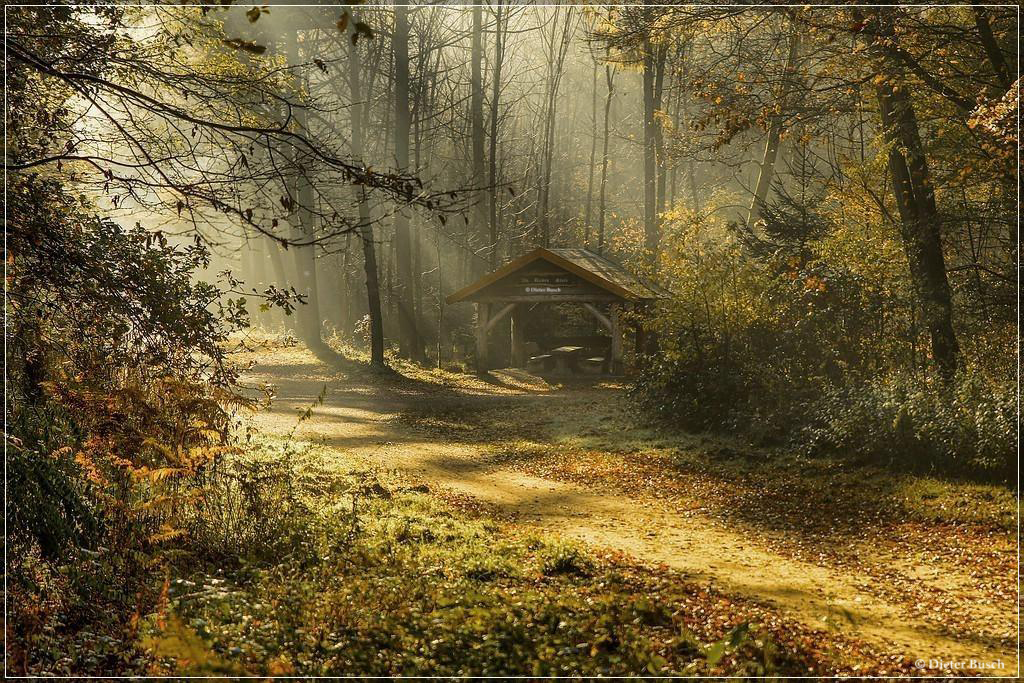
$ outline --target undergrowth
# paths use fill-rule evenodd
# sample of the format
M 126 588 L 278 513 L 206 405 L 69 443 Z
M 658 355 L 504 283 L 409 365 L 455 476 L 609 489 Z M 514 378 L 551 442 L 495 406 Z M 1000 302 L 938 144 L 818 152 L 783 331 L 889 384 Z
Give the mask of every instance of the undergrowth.
M 621 675 L 687 673 L 753 674 L 804 671 L 816 655 L 778 645 L 779 631 L 763 628 L 739 607 L 667 573 L 639 569 L 617 557 L 521 531 L 487 517 L 473 519 L 406 482 L 347 467 L 308 448 L 276 461 L 289 472 L 262 479 L 248 515 L 273 518 L 253 522 L 253 528 L 289 530 L 269 555 L 254 555 L 250 545 L 225 543 L 225 525 L 198 537 L 189 571 L 168 582 L 163 608 L 145 619 L 140 645 L 154 655 L 147 672 L 164 675 Z M 292 498 L 292 505 L 260 504 Z M 242 556 L 230 556 L 234 547 L 247 549 Z

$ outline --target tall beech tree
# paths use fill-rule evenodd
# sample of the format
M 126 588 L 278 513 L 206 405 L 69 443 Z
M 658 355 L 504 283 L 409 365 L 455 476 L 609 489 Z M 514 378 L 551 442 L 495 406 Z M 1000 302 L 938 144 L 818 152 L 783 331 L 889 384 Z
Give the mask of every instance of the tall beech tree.
M 864 16 L 865 30 L 871 31 L 870 48 L 877 58 L 878 73 L 874 78 L 883 133 L 888 147 L 888 163 L 893 193 L 899 213 L 901 234 L 915 291 L 930 338 L 932 354 L 941 375 L 952 380 L 958 367 L 959 345 L 952 325 L 953 307 L 942 243 L 942 220 L 936 203 L 934 186 L 922 143 L 917 119 L 903 71 L 903 60 L 893 58 L 893 53 L 900 49 L 894 28 L 891 10 L 877 8 Z
M 385 343 L 374 227 L 366 190 L 360 186 L 358 192 L 359 239 L 361 244 L 370 330 L 371 364 L 379 369 L 385 365 L 384 350 Z M 361 80 L 362 60 L 358 41 L 351 41 L 347 71 L 351 105 L 351 144 L 353 157 L 361 161 L 365 154 L 365 127 L 369 117 L 369 101 L 364 98 Z
M 394 224 L 395 256 L 397 273 L 395 285 L 399 328 L 400 353 L 405 357 L 421 362 L 425 360 L 425 352 L 414 311 L 413 298 L 413 281 L 417 277 L 413 270 L 412 247 L 409 219 L 403 209 L 395 213 Z M 394 11 L 393 56 L 394 62 L 394 144 L 396 163 L 399 169 L 409 170 L 410 117 L 409 22 L 409 8 L 403 5 L 395 4 Z

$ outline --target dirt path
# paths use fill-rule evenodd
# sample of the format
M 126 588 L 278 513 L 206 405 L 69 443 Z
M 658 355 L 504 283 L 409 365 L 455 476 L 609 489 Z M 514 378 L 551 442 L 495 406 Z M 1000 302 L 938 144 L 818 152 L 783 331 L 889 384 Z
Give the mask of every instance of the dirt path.
M 783 613 L 815 628 L 834 630 L 863 640 L 878 650 L 917 660 L 1001 662 L 1003 667 L 986 673 L 1013 675 L 1017 666 L 1016 653 L 1002 641 L 982 634 L 1017 630 L 1011 605 L 996 605 L 968 574 L 946 564 L 937 568 L 910 557 L 891 557 L 888 562 L 921 583 L 923 589 L 956 598 L 959 605 L 968 607 L 967 621 L 979 625 L 954 637 L 929 622 L 909 616 L 906 605 L 873 588 L 879 578 L 850 568 L 838 568 L 773 551 L 770 544 L 698 511 L 684 515 L 656 499 L 604 491 L 533 474 L 508 465 L 507 451 L 519 430 L 537 438 L 551 437 L 551 430 L 577 425 L 579 415 L 559 417 L 560 409 L 587 410 L 587 401 L 565 401 L 574 390 L 541 393 L 471 381 L 457 389 L 431 383 L 385 382 L 388 388 L 376 388 L 334 376 L 302 352 L 279 353 L 270 364 L 262 364 L 249 378 L 275 385 L 278 394 L 271 409 L 257 416 L 258 427 L 269 433 L 288 434 L 296 424 L 296 416 L 327 386 L 324 404 L 296 430 L 296 437 L 321 442 L 354 458 L 379 467 L 399 469 L 431 483 L 495 505 L 517 516 L 518 521 L 567 537 L 623 551 L 641 560 L 679 569 L 696 581 L 772 604 Z M 474 425 L 460 419 L 465 410 L 498 406 L 495 419 Z M 592 423 L 587 429 L 590 437 L 613 436 Z M 427 418 L 409 421 L 410 413 Z

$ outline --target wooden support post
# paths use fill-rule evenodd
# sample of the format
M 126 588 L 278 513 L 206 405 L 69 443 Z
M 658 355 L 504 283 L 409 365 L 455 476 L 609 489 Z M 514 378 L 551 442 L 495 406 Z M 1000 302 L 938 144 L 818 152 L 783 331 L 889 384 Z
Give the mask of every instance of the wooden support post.
M 525 344 L 525 311 L 522 305 L 516 305 L 511 313 L 512 317 L 511 322 L 511 363 L 512 367 L 521 368 L 526 368 L 527 362 Z
M 475 365 L 477 374 L 483 374 L 487 372 L 488 368 L 488 358 L 487 337 L 489 326 L 489 304 L 485 303 L 476 303 L 477 317 L 476 324 L 476 360 Z
M 610 369 L 613 374 L 619 374 L 623 372 L 622 351 L 621 308 L 619 304 L 613 304 L 611 312 L 611 362 Z
M 634 353 L 637 370 L 642 370 L 645 364 L 644 360 L 646 353 L 646 341 L 642 315 L 643 311 L 643 305 L 639 303 L 634 304 L 635 322 L 635 349 Z

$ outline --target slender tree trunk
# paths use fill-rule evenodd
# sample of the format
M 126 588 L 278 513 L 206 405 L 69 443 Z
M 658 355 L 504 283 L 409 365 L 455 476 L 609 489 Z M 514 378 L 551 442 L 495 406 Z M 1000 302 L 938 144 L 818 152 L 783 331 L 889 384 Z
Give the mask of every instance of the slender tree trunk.
M 657 138 L 655 130 L 657 123 L 655 119 L 656 103 L 656 62 L 655 49 L 649 38 L 645 37 L 643 41 L 643 54 L 642 75 L 644 112 L 643 125 L 643 174 L 645 257 L 653 268 L 657 262 L 659 245 L 659 234 L 657 216 Z
M 383 319 L 381 307 L 379 277 L 373 227 L 365 189 L 360 185 L 358 206 L 359 224 L 359 236 L 362 248 L 370 329 L 371 363 L 374 367 L 381 368 L 385 366 Z M 369 107 L 368 103 L 363 101 L 361 91 L 361 60 L 357 45 L 353 45 L 350 50 L 349 61 L 349 83 L 352 101 L 351 122 L 352 146 L 353 156 L 361 162 L 365 151 L 364 126 Z
M 321 337 L 320 322 L 320 309 L 315 245 L 293 247 L 296 269 L 300 291 L 306 295 L 306 304 L 297 308 L 299 335 L 310 348 L 319 347 L 323 344 Z M 310 208 L 314 201 L 314 196 L 311 183 L 307 177 L 300 175 L 296 180 L 297 217 L 296 238 L 300 240 L 310 240 L 316 235 Z M 302 109 L 297 107 L 295 116 L 300 126 L 304 127 Z
M 574 11 L 574 7 L 567 7 L 559 35 L 559 11 L 557 7 L 552 22 L 552 30 L 550 39 L 551 61 L 548 74 L 547 105 L 544 129 L 544 141 L 542 161 L 542 171 L 539 184 L 539 214 L 541 246 L 546 247 L 550 246 L 550 208 L 551 182 L 554 152 L 557 105 L 560 82 L 563 74 L 565 60 L 572 34 Z
M 414 214 L 411 223 L 412 270 L 413 276 L 411 280 L 412 292 L 412 306 L 414 318 L 417 322 L 417 330 L 423 330 L 422 303 L 423 289 L 422 282 L 423 264 L 421 232 L 418 228 L 419 224 L 418 216 Z M 413 167 L 419 172 L 423 167 L 421 163 L 422 141 L 421 124 L 426 106 L 426 85 L 424 82 L 418 90 L 414 101 L 413 110 L 416 114 L 412 128 L 413 152 Z M 418 61 L 417 70 L 419 74 L 425 74 L 424 60 L 422 56 Z
M 489 254 L 489 263 L 492 268 L 497 266 L 499 225 L 498 220 L 498 203 L 499 199 L 497 153 L 498 129 L 501 79 L 505 38 L 503 31 L 503 12 L 501 0 L 497 0 L 495 12 L 495 38 L 492 92 L 490 107 L 490 130 L 488 163 L 489 193 L 489 235 L 491 247 Z
M 544 138 L 541 161 L 541 172 L 538 176 L 538 190 L 539 200 L 538 204 L 540 235 L 540 245 L 544 247 L 550 246 L 550 193 L 554 146 L 554 130 L 557 100 L 555 93 L 549 91 L 544 128 Z M 553 85 L 549 84 L 549 88 L 553 88 Z
M 299 335 L 309 348 L 318 353 L 325 350 L 326 346 L 321 337 L 320 310 L 315 250 L 315 245 L 293 247 L 297 278 L 298 290 L 306 295 L 306 304 L 297 307 L 297 328 Z M 295 218 L 294 235 L 297 240 L 308 241 L 315 237 L 313 206 L 315 199 L 308 168 L 301 168 L 294 179 L 296 206 L 292 209 Z M 304 132 L 308 129 L 307 110 L 303 105 L 293 109 L 296 125 Z M 298 31 L 294 31 L 289 46 L 289 62 L 294 65 L 299 63 Z
M 483 111 L 484 89 L 482 70 L 483 48 L 483 7 L 476 3 L 472 8 L 471 48 L 470 60 L 471 80 L 470 116 L 473 184 L 478 185 L 485 176 L 485 163 L 484 116 Z M 481 244 L 488 244 L 490 236 L 486 205 L 482 194 L 477 194 L 473 212 L 475 225 L 473 227 Z M 473 260 L 478 275 L 482 275 L 486 261 L 482 260 Z
M 282 253 L 282 248 L 279 243 L 268 236 L 264 236 L 265 245 L 272 272 L 272 277 L 279 288 L 287 288 L 289 281 Z M 274 322 L 279 322 L 282 328 L 288 329 L 287 317 L 281 309 L 277 309 L 275 316 Z
M 584 246 L 589 248 L 591 228 L 593 196 L 595 173 L 595 164 L 597 144 L 597 115 L 598 64 L 596 58 L 593 65 L 591 109 L 591 145 L 588 169 L 588 180 L 584 219 Z
M 941 376 L 948 381 L 954 377 L 958 366 L 959 348 L 952 322 L 952 299 L 941 241 L 941 218 L 937 208 L 931 176 L 924 153 L 915 112 L 901 74 L 902 67 L 889 57 L 886 50 L 874 50 L 881 60 L 882 72 L 876 88 L 882 125 L 889 150 L 888 163 L 893 185 L 893 190 L 900 218 L 900 230 L 922 319 L 930 336 L 932 355 Z M 885 12 L 876 10 L 875 15 L 879 20 L 880 34 L 893 36 L 891 19 Z
M 244 242 L 240 247 L 240 260 L 242 277 L 247 289 L 261 291 L 266 287 L 259 269 L 261 262 L 255 248 L 256 239 L 246 233 Z M 250 324 L 254 326 L 263 323 L 265 316 L 258 308 L 251 312 Z
M 665 66 L 667 54 L 667 48 L 664 43 L 659 43 L 655 48 L 654 65 L 655 73 L 654 84 L 653 101 L 654 130 L 657 180 L 656 191 L 656 217 L 660 236 L 660 214 L 664 212 L 666 208 L 667 161 L 664 140 L 664 128 L 661 118 L 663 110 L 663 101 Z
M 607 176 L 608 175 L 610 126 L 609 124 L 610 114 L 614 92 L 614 83 L 616 72 L 616 66 L 606 65 L 605 72 L 607 91 L 604 107 L 601 175 L 599 191 L 597 249 L 598 253 L 602 253 L 604 248 L 606 229 L 605 224 L 606 212 Z
M 789 50 L 782 82 L 780 83 L 775 105 L 775 111 L 772 116 L 766 140 L 765 148 L 760 166 L 757 180 L 746 220 L 746 228 L 751 229 L 761 218 L 773 177 L 784 120 L 784 112 L 791 88 L 790 79 L 795 77 L 795 67 L 800 41 L 799 34 L 794 25 L 789 41 Z
M 352 329 L 352 309 L 353 289 L 351 277 L 351 266 L 352 234 L 346 234 L 345 243 L 341 258 L 341 290 L 338 303 L 341 328 L 346 332 Z
M 691 199 L 691 207 L 694 212 L 699 214 L 702 210 L 703 203 L 699 194 L 696 176 L 696 162 L 691 155 L 687 160 L 686 167 L 686 181 L 688 185 Z M 680 87 L 677 102 L 677 126 L 681 129 L 691 129 L 692 125 L 690 114 L 687 91 L 686 87 Z M 684 83 L 690 78 L 690 63 L 692 56 L 692 43 L 687 43 L 681 54 L 682 64 L 680 74 L 680 81 Z
M 994 36 L 989 19 L 989 12 L 983 5 L 973 4 L 973 8 L 976 26 L 984 49 L 991 65 L 993 71 L 999 79 L 1000 84 L 1004 92 L 1010 89 L 1011 85 L 1010 70 L 1005 58 Z
M 685 64 L 687 57 L 688 51 L 685 47 L 678 52 L 678 60 L 683 70 L 680 74 L 673 70 L 673 80 L 676 86 L 670 94 L 670 109 L 669 116 L 675 130 L 679 130 L 681 122 L 682 112 L 683 90 L 682 84 L 685 80 Z M 667 194 L 667 207 L 675 207 L 677 200 L 679 165 L 677 160 L 668 171 L 669 180 Z M 663 153 L 668 161 L 668 156 L 665 150 L 663 140 L 662 147 Z
M 424 350 L 417 327 L 411 299 L 413 272 L 411 240 L 408 216 L 399 210 L 394 219 L 396 258 L 400 354 L 417 362 L 425 362 Z M 397 167 L 402 171 L 409 171 L 410 106 L 409 99 L 409 39 L 408 6 L 394 4 L 395 27 L 393 43 L 395 66 L 395 151 Z
M 662 144 L 661 125 L 656 116 L 660 106 L 664 72 L 665 49 L 662 45 L 653 43 L 648 35 L 643 40 L 643 71 L 642 75 L 644 114 L 643 131 L 644 153 L 644 213 L 645 255 L 652 274 L 657 274 L 660 246 L 660 209 L 664 194 L 664 184 L 658 180 L 664 176 L 659 173 L 659 151 Z M 649 355 L 654 356 L 658 353 L 659 340 L 653 329 L 644 337 L 647 348 L 643 350 Z

